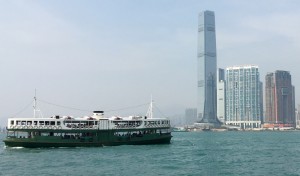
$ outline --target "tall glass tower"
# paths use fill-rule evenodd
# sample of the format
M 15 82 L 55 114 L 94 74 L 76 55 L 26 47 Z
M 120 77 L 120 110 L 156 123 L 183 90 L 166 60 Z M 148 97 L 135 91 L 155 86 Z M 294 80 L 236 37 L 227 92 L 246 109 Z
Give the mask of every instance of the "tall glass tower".
M 197 99 L 198 103 L 197 108 L 198 123 L 211 123 L 215 124 L 218 123 L 216 111 L 217 107 L 216 98 L 216 75 L 217 69 L 216 50 L 216 46 L 215 23 L 215 19 L 214 12 L 210 11 L 204 11 L 199 14 L 198 20 L 199 18 L 198 31 L 198 51 L 197 56 L 198 62 L 197 66 L 198 74 L 198 95 Z

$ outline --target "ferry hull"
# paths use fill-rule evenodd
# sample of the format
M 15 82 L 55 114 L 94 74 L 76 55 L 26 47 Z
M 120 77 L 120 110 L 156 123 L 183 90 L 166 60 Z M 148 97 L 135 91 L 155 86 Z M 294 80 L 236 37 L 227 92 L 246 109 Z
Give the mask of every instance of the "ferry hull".
M 164 135 L 164 136 L 153 138 L 149 138 L 133 139 L 127 138 L 110 141 L 96 142 L 90 141 L 92 142 L 86 141 L 83 142 L 71 140 L 70 141 L 62 140 L 37 140 L 29 139 L 9 138 L 4 140 L 5 145 L 8 147 L 14 147 L 35 148 L 47 148 L 52 147 L 56 148 L 61 147 L 98 147 L 107 146 L 128 145 L 140 145 L 161 144 L 170 144 L 170 143 L 172 136 L 170 135 Z

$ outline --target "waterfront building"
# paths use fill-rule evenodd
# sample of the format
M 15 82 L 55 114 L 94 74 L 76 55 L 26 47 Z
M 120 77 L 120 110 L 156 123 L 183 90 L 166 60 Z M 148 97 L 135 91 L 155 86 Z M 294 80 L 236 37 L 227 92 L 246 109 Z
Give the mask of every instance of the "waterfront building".
M 194 125 L 219 125 L 219 120 L 218 122 L 216 110 L 217 109 L 216 84 L 217 61 L 216 48 L 215 21 L 215 17 L 214 12 L 210 11 L 204 11 L 199 14 L 198 35 L 198 50 L 197 57 L 198 61 L 197 66 L 198 73 L 197 110 L 198 122 Z
M 296 113 L 296 128 L 298 128 L 299 130 L 300 126 L 300 106 L 298 103 L 298 105 L 295 115 Z
M 197 109 L 195 108 L 187 108 L 185 111 L 185 117 L 186 125 L 193 125 L 197 120 Z
M 217 74 L 217 117 L 220 122 L 223 123 L 225 122 L 225 97 L 226 99 L 225 92 L 225 70 L 220 68 L 219 67 Z
M 261 103 L 262 99 L 262 95 L 260 77 L 258 69 L 258 66 L 252 65 L 247 65 L 243 66 L 238 66 L 230 67 L 226 68 L 226 114 L 226 118 L 225 123 L 228 125 L 232 125 L 239 126 L 243 129 L 250 128 L 260 128 L 261 125 L 262 111 Z
M 273 73 L 268 73 L 265 78 L 266 79 L 265 92 L 265 103 L 266 110 L 264 127 L 268 128 L 285 127 L 295 127 L 296 123 L 295 114 L 295 99 L 294 88 L 292 85 L 291 74 L 287 71 L 278 70 Z
M 264 108 L 263 102 L 264 104 L 263 95 L 264 95 L 263 92 L 263 84 L 260 80 L 259 84 L 259 88 L 260 94 L 259 92 L 260 98 L 260 107 L 259 105 L 260 109 L 261 118 L 260 121 L 261 119 L 261 124 L 263 124 L 264 120 L 264 114 L 265 116 L 264 111 L 263 107 Z

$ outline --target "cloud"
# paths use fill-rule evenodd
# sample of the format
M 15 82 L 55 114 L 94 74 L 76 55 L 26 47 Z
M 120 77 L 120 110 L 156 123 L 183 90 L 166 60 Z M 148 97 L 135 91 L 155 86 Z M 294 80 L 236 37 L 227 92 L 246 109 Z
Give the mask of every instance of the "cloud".
M 253 18 L 254 17 L 250 17 L 246 19 L 243 25 L 248 28 L 255 31 L 259 35 L 261 40 L 265 40 L 271 38 L 278 37 L 278 36 L 286 38 L 290 40 L 291 41 L 293 45 L 299 46 L 300 42 L 299 43 L 300 36 L 299 29 L 300 31 L 300 26 L 299 22 L 300 14 L 299 12 L 282 12 L 280 13 L 275 13 Z

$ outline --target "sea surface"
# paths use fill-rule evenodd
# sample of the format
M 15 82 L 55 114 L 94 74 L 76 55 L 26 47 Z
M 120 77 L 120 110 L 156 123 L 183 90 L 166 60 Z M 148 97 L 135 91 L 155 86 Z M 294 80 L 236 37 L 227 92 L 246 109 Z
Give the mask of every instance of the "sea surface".
M 95 175 L 99 176 L 106 175 L 128 175 L 132 176 L 149 175 L 188 175 L 192 176 L 207 175 L 251 175 L 276 175 L 280 176 L 285 175 L 300 175 L 300 131 L 281 132 L 277 131 L 253 132 L 244 132 L 240 131 L 236 132 L 173 132 L 172 143 L 168 145 L 114 146 L 96 148 L 40 148 L 36 149 L 16 148 L 6 148 L 2 140 L 6 134 L 0 134 L 0 175 L 16 175 L 20 176 L 45 175 L 74 175 L 72 176 Z

